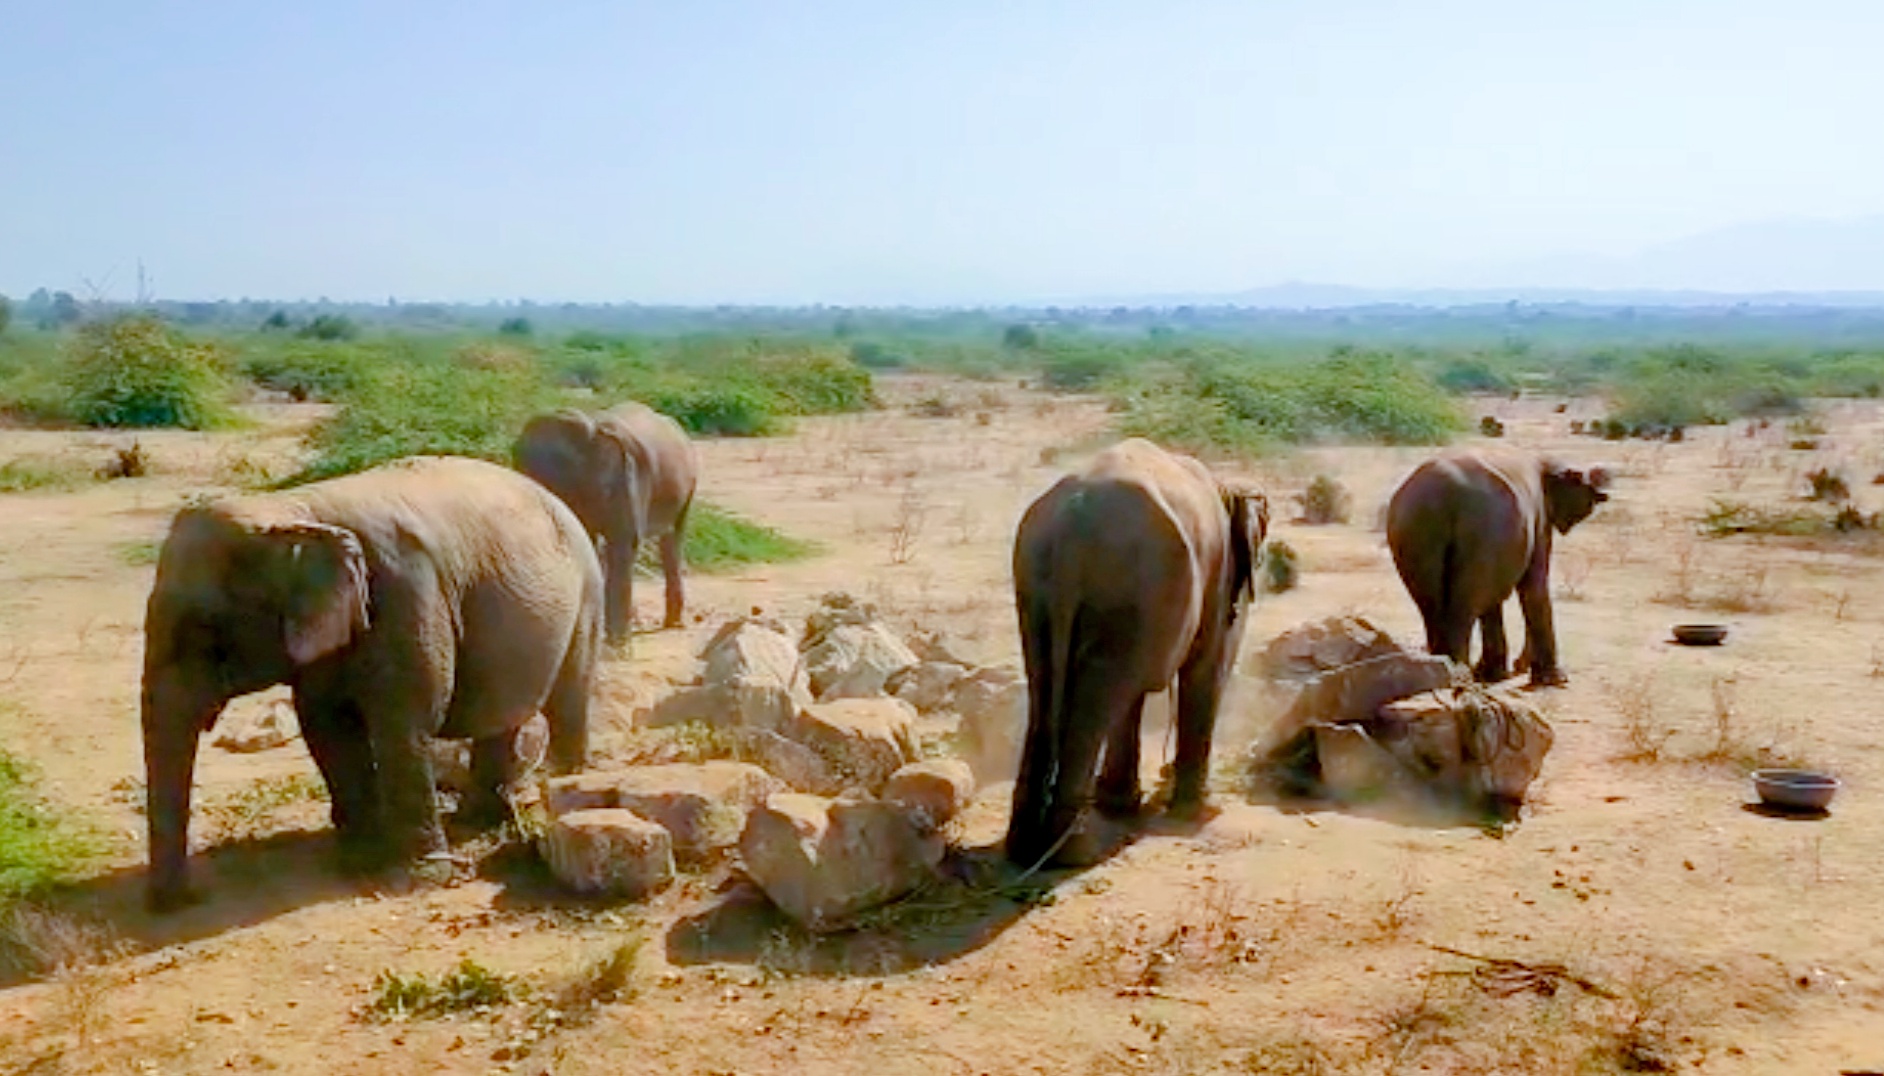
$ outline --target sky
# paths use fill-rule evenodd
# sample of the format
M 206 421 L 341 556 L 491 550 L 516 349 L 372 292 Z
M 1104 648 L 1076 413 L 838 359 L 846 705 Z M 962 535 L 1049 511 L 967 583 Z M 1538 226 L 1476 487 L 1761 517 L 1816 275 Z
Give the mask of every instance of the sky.
M 1293 280 L 1385 287 L 1517 283 L 1718 287 L 1719 231 L 1740 237 L 1736 287 L 1884 288 L 1884 251 L 1795 252 L 1766 266 L 1760 234 L 1884 223 L 1884 141 L 1875 135 L 1884 98 L 1884 3 L 1810 0 L 1302 0 L 863 0 L 493 3 L 0 2 L 0 294 L 61 287 L 84 297 L 133 298 L 140 260 L 155 297 L 687 303 L 975 303 L 1238 290 Z

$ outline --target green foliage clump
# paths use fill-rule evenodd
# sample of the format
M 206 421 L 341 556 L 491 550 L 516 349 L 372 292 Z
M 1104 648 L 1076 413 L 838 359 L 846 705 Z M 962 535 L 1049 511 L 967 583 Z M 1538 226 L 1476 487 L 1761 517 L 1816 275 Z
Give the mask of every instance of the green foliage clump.
M 458 966 L 436 979 L 431 979 L 422 974 L 403 976 L 389 970 L 381 971 L 374 983 L 375 996 L 367 1009 L 371 1015 L 382 1020 L 403 1020 L 443 1016 L 464 1011 L 502 1006 L 520 996 L 522 990 L 512 977 L 488 969 L 469 957 L 464 957 Z
M 418 454 L 460 455 L 507 463 L 516 435 L 531 416 L 559 403 L 533 371 L 470 368 L 453 364 L 413 364 L 364 370 L 355 384 L 342 395 L 339 414 L 315 430 L 311 439 L 317 455 L 295 480 L 310 481 L 360 471 L 397 458 Z
M 286 393 L 296 400 L 312 399 L 331 402 L 339 399 L 356 384 L 365 365 L 365 354 L 353 345 L 307 340 L 296 340 L 279 347 L 256 347 L 245 352 L 241 363 L 242 373 L 258 386 Z
M 77 461 L 51 457 L 18 457 L 0 462 L 0 494 L 49 490 L 67 490 L 81 486 L 94 479 L 93 471 Z
M 298 331 L 297 335 L 303 338 L 326 341 L 342 341 L 355 339 L 359 334 L 358 326 L 349 318 L 343 315 L 322 314 L 316 316 Z
M 1496 368 L 1485 358 L 1476 356 L 1456 359 L 1444 363 L 1434 381 L 1446 391 L 1456 394 L 1478 393 L 1489 394 L 1508 394 L 1516 387 L 1513 378 L 1506 372 Z
M 803 559 L 818 551 L 815 544 L 789 536 L 706 502 L 696 501 L 690 510 L 683 539 L 683 557 L 689 569 L 709 574 L 734 571 L 756 564 L 788 562 Z M 640 553 L 636 569 L 641 575 L 657 574 L 659 566 L 655 548 L 651 542 Z
M 1280 593 L 1293 589 L 1297 584 L 1299 577 L 1298 554 L 1287 542 L 1276 539 L 1264 543 L 1262 564 L 1263 580 L 1262 588 L 1267 593 Z
M 199 430 L 229 425 L 234 417 L 229 404 L 230 385 L 221 351 L 213 345 L 188 340 L 154 317 L 132 313 L 82 325 L 70 345 L 63 377 L 64 407 L 70 418 L 84 425 L 104 427 L 174 427 Z
M 1081 392 L 1096 389 L 1105 381 L 1126 368 L 1130 354 L 1082 342 L 1046 345 L 1028 345 L 1028 349 L 1040 354 L 1041 381 L 1044 387 L 1058 391 Z
M 31 768 L 22 760 L 0 748 L 0 906 L 36 894 L 70 878 L 83 863 L 100 849 L 96 834 L 69 821 L 63 813 L 55 812 L 34 793 Z
M 12 318 L 13 307 L 11 302 L 5 295 L 0 295 L 0 334 L 4 334 L 10 325 Z
M 512 317 L 501 322 L 498 329 L 499 334 L 505 336 L 528 337 L 532 336 L 534 332 L 534 326 L 528 318 L 522 317 Z
M 1124 413 L 1120 424 L 1125 432 L 1208 455 L 1258 456 L 1279 446 L 1331 442 L 1357 442 L 1402 445 L 1441 444 L 1465 425 L 1456 403 L 1427 377 L 1395 355 L 1342 352 L 1320 363 L 1265 364 L 1203 356 L 1122 389 L 1116 402 Z
M 1733 356 L 1697 345 L 1684 344 L 1651 350 L 1622 369 L 1612 391 L 1611 416 L 1627 426 L 1649 425 L 1674 427 L 1723 424 L 1741 416 L 1771 416 L 1797 413 L 1803 406 L 1798 379 L 1781 366 Z
M 784 426 L 772 400 L 757 387 L 732 383 L 718 384 L 668 381 L 637 395 L 640 400 L 656 410 L 673 417 L 682 427 L 692 433 L 714 436 L 763 436 L 781 432 Z

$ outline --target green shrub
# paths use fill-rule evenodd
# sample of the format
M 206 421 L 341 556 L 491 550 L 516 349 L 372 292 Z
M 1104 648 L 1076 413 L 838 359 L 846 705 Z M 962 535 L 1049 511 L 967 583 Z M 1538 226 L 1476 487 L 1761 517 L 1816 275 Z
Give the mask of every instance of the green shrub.
M 91 468 L 78 461 L 61 458 L 43 457 L 18 457 L 0 462 L 0 494 L 46 490 L 65 490 L 79 487 L 91 481 L 94 476 Z
M 11 323 L 13 310 L 11 301 L 5 295 L 0 295 L 0 334 L 4 334 L 7 330 Z
M 401 457 L 416 454 L 461 455 L 507 463 L 516 436 L 531 416 L 558 403 L 546 386 L 529 372 L 474 369 L 455 365 L 425 364 L 379 368 L 365 373 L 343 397 L 340 412 L 311 435 L 316 457 L 292 482 L 308 481 L 355 472 Z
M 422 974 L 403 976 L 386 969 L 377 976 L 374 984 L 375 996 L 367 1010 L 380 1020 L 400 1020 L 441 1016 L 464 1011 L 505 1005 L 521 994 L 521 987 L 512 977 L 494 972 L 466 956 L 456 968 L 432 981 Z
M 773 399 L 756 387 L 738 384 L 670 383 L 641 394 L 638 398 L 652 408 L 674 418 L 685 429 L 695 434 L 728 436 L 761 436 L 781 432 L 783 427 Z
M 691 508 L 683 537 L 683 557 L 689 569 L 709 574 L 734 571 L 756 564 L 789 562 L 810 556 L 819 549 L 815 544 L 788 536 L 770 527 L 750 521 L 709 503 L 696 501 Z M 658 556 L 654 544 L 650 543 L 640 551 L 637 568 L 641 574 L 653 575 L 659 572 Z
M 327 341 L 341 341 L 355 339 L 359 333 L 357 325 L 350 319 L 342 315 L 321 314 L 315 317 L 298 331 L 297 335 L 304 338 Z
M 97 834 L 70 821 L 67 812 L 53 810 L 34 793 L 31 768 L 22 760 L 0 748 L 0 907 L 69 879 L 100 848 Z
M 243 357 L 242 370 L 249 379 L 261 387 L 286 393 L 298 400 L 336 401 L 356 384 L 366 363 L 365 353 L 351 345 L 307 340 L 291 342 L 279 347 L 263 347 L 252 350 Z
M 71 418 L 85 425 L 107 427 L 176 427 L 199 430 L 229 425 L 233 417 L 228 401 L 230 389 L 220 351 L 212 345 L 187 340 L 151 315 L 131 314 L 82 325 L 72 341 L 64 374 L 65 406 Z
M 506 336 L 528 337 L 534 334 L 534 327 L 528 318 L 520 317 L 512 317 L 501 322 L 498 329 L 498 334 Z
M 1487 393 L 1508 394 L 1515 386 L 1513 379 L 1506 373 L 1494 369 L 1489 362 L 1481 358 L 1455 359 L 1445 364 L 1435 379 L 1439 386 L 1449 392 L 1457 394 L 1476 393 Z
M 1263 590 L 1268 593 L 1281 593 L 1294 588 L 1297 584 L 1299 576 L 1298 555 L 1287 542 L 1273 538 L 1264 544 L 1262 566 L 1263 574 Z
M 759 356 L 743 376 L 763 391 L 775 397 L 782 414 L 803 416 L 847 413 L 865 410 L 875 404 L 874 385 L 871 374 L 841 353 L 819 349 Z

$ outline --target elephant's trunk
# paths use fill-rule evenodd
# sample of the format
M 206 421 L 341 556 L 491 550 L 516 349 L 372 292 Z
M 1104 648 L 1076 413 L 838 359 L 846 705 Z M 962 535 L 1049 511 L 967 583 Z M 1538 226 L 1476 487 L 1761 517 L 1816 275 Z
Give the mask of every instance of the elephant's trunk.
M 188 834 L 194 768 L 201 733 L 220 708 L 211 693 L 191 689 L 178 682 L 173 673 L 147 674 L 142 703 L 142 719 L 146 772 L 150 872 L 146 899 L 153 910 L 166 912 L 192 900 L 187 880 Z

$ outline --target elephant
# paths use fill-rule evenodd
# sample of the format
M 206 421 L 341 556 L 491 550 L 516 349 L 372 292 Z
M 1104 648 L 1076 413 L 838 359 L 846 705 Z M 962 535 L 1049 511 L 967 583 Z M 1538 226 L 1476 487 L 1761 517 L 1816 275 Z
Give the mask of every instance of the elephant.
M 628 639 L 633 619 L 633 574 L 638 547 L 644 539 L 658 538 L 665 579 L 665 628 L 680 626 L 684 611 L 681 541 L 698 478 L 698 458 L 691 441 L 675 421 L 641 404 L 628 401 L 599 414 L 566 408 L 534 417 L 526 425 L 514 447 L 515 466 L 562 498 L 580 519 L 604 557 L 606 584 L 606 635 L 612 646 Z
M 1425 461 L 1391 495 L 1386 514 L 1387 539 L 1396 568 L 1421 614 L 1429 652 L 1466 663 L 1475 621 L 1481 634 L 1481 656 L 1474 673 L 1483 682 L 1499 682 L 1509 675 L 1502 605 L 1517 590 L 1527 636 L 1519 670 L 1528 666 L 1531 686 L 1561 686 L 1569 682 L 1559 662 L 1549 588 L 1552 533 L 1566 534 L 1608 498 L 1609 474 L 1601 466 L 1581 471 L 1551 459 L 1513 450 L 1456 450 Z
M 1128 817 L 1139 811 L 1140 724 L 1146 695 L 1176 685 L 1177 746 L 1168 811 L 1185 818 L 1202 809 L 1217 708 L 1243 634 L 1243 610 L 1254 594 L 1255 572 L 1269 523 L 1268 499 L 1252 488 L 1220 482 L 1201 462 L 1134 437 L 1104 450 L 1080 472 L 1065 476 L 1030 505 L 1019 524 L 1012 556 L 1028 694 L 1028 721 L 1004 849 L 1010 862 L 1032 865 L 1059 853 L 1097 789 L 1097 809 L 1108 818 Z
M 146 610 L 141 712 L 146 772 L 150 867 L 146 901 L 159 912 L 194 902 L 187 875 L 191 789 L 199 742 L 232 698 L 278 684 L 289 684 L 304 740 L 327 786 L 343 860 L 356 867 L 416 866 L 421 877 L 446 848 L 435 801 L 429 742 L 434 736 L 472 740 L 473 782 L 461 818 L 503 817 L 516 730 L 539 711 L 548 719 L 551 769 L 561 773 L 581 768 L 587 753 L 589 699 L 601 648 L 602 574 L 593 547 L 573 511 L 539 485 L 499 464 L 455 457 L 413 457 L 291 490 L 203 501 L 178 511 L 162 545 Z

